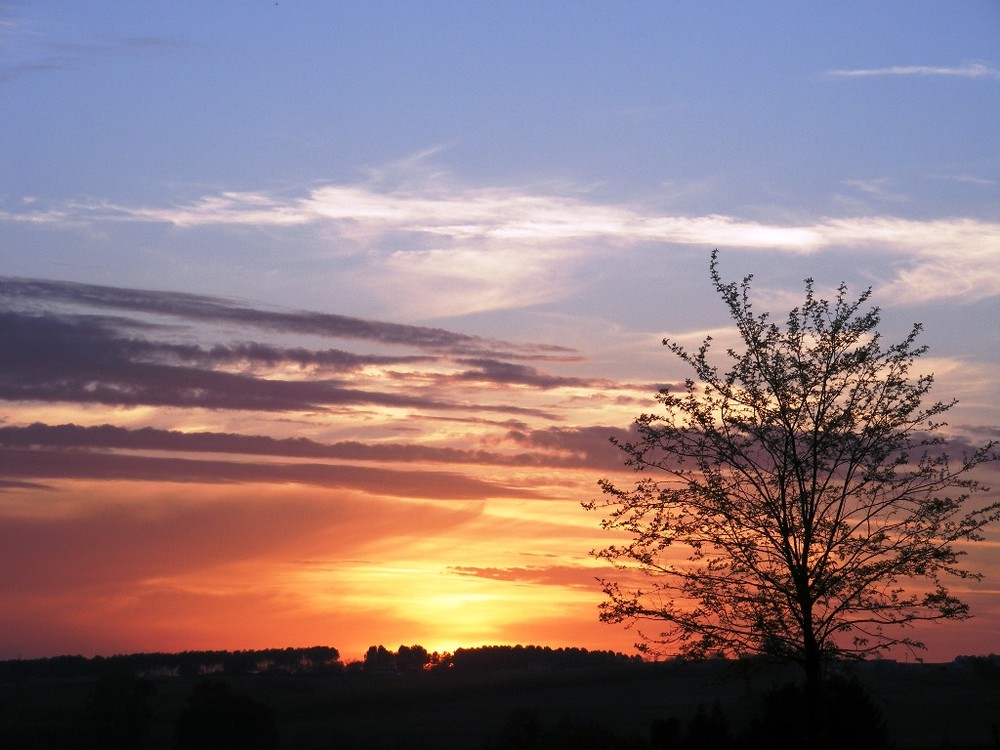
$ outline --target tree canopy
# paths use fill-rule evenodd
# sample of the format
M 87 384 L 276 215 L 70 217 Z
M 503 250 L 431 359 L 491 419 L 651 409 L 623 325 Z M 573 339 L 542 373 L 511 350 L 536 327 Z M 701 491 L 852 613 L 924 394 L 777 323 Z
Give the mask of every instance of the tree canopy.
M 626 455 L 626 464 L 642 475 L 630 488 L 602 479 L 603 497 L 584 506 L 603 512 L 602 526 L 624 540 L 592 553 L 616 565 L 618 573 L 602 581 L 607 598 L 601 606 L 601 619 L 637 626 L 644 648 L 667 645 L 692 656 L 766 654 L 803 664 L 809 683 L 818 684 L 825 659 L 849 656 L 860 657 L 895 646 L 923 649 L 908 627 L 922 621 L 967 618 L 970 610 L 948 587 L 950 580 L 980 577 L 963 566 L 961 543 L 981 540 L 983 526 L 1000 518 L 1000 502 L 968 510 L 968 500 L 984 488 L 968 474 L 980 463 L 998 459 L 992 443 L 954 455 L 947 452 L 944 415 L 957 401 L 928 401 L 933 375 L 915 373 L 916 362 L 928 349 L 918 343 L 919 323 L 900 342 L 885 346 L 878 331 L 880 310 L 868 305 L 871 289 L 852 299 L 843 283 L 832 300 L 818 299 L 812 278 L 805 281 L 805 298 L 780 325 L 751 307 L 751 275 L 738 284 L 722 280 L 715 252 L 710 264 L 712 283 L 733 317 L 742 344 L 718 357 L 710 336 L 694 352 L 667 338 L 663 342 L 691 371 L 683 385 L 659 390 L 660 411 L 638 416 L 634 441 L 615 441 Z

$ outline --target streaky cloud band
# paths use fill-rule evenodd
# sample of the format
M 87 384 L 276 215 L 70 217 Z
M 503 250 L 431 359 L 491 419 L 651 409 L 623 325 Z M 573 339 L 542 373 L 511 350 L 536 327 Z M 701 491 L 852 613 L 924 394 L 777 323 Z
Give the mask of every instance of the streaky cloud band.
M 981 62 L 971 62 L 958 67 L 918 65 L 892 66 L 880 68 L 860 69 L 843 69 L 827 71 L 826 76 L 847 78 L 892 76 L 949 77 L 1000 79 L 1000 70 Z

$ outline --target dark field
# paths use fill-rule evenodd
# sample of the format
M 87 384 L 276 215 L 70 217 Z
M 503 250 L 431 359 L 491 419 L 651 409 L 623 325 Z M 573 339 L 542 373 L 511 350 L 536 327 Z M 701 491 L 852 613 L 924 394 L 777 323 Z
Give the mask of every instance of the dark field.
M 510 740 L 512 729 L 536 720 L 541 731 L 553 736 L 558 726 L 566 742 L 543 747 L 600 747 L 569 740 L 575 733 L 595 737 L 602 732 L 622 743 L 603 746 L 628 748 L 691 747 L 683 743 L 651 743 L 650 728 L 655 721 L 676 717 L 685 728 L 701 707 L 708 713 L 721 710 L 733 738 L 738 736 L 768 691 L 798 677 L 795 669 L 721 660 L 697 663 L 620 663 L 589 666 L 473 670 L 439 669 L 394 674 L 338 665 L 325 673 L 146 676 L 140 681 L 121 671 L 104 677 L 25 674 L 25 670 L 7 670 L 0 685 L 0 748 L 142 747 L 179 748 L 174 732 L 195 688 L 207 680 L 228 685 L 229 694 L 242 697 L 243 705 L 273 718 L 279 748 L 471 748 L 535 747 Z M 993 658 L 961 659 L 947 666 L 875 662 L 841 667 L 864 686 L 884 717 L 892 745 L 902 750 L 949 748 L 998 748 L 995 728 L 1000 722 L 1000 660 Z M 847 712 L 835 719 L 849 724 L 856 718 Z M 252 747 L 232 737 L 233 747 Z M 745 747 L 734 739 L 727 747 Z M 143 727 L 130 735 L 129 725 Z

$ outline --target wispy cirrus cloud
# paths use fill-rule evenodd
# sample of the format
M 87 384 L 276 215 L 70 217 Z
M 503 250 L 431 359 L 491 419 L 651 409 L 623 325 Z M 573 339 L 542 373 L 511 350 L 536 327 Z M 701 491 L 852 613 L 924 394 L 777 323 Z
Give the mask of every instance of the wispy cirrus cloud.
M 29 48 L 17 59 L 0 66 L 0 83 L 7 83 L 25 76 L 59 72 L 77 69 L 109 57 L 129 56 L 133 57 L 157 55 L 182 49 L 188 46 L 185 42 L 174 38 L 154 36 L 124 36 L 86 42 L 53 42 Z M 7 29 L 12 30 L 17 28 L 16 22 L 8 22 Z M 4 30 L 4 23 L 0 18 L 0 30 Z
M 978 299 L 1000 293 L 1000 278 L 988 269 L 1000 261 L 1000 223 L 971 217 L 947 217 L 920 220 L 889 215 L 828 216 L 800 222 L 780 223 L 720 214 L 667 216 L 639 206 L 588 201 L 577 196 L 554 195 L 512 188 L 469 188 L 434 180 L 386 189 L 379 184 L 323 185 L 300 196 L 270 195 L 259 192 L 223 192 L 174 207 L 138 207 L 102 202 L 67 205 L 54 210 L 29 205 L 16 212 L 0 214 L 0 220 L 46 222 L 153 222 L 184 228 L 233 225 L 274 229 L 314 225 L 330 245 L 363 248 L 366 262 L 358 278 L 389 301 L 418 296 L 426 306 L 419 311 L 426 317 L 521 307 L 558 298 L 568 290 L 574 265 L 624 249 L 658 244 L 776 251 L 803 255 L 835 249 L 872 249 L 901 259 L 896 277 L 885 282 L 890 294 L 909 301 L 956 297 Z M 913 283 L 919 278 L 936 277 L 946 257 L 946 283 Z M 884 190 L 883 184 L 867 182 L 853 184 L 862 191 Z
M 662 216 L 629 206 L 593 203 L 573 198 L 532 194 L 503 189 L 463 189 L 422 194 L 407 192 L 380 192 L 365 186 L 328 186 L 316 189 L 303 198 L 282 200 L 257 193 L 228 193 L 205 197 L 185 206 L 157 209 L 106 204 L 78 204 L 74 208 L 80 218 L 160 222 L 182 227 L 235 224 L 268 227 L 296 224 L 331 224 L 351 239 L 375 241 L 392 232 L 402 232 L 437 246 L 429 249 L 419 242 L 410 242 L 392 254 L 430 258 L 434 252 L 451 255 L 492 244 L 566 247 L 566 243 L 597 240 L 621 245 L 638 242 L 657 242 L 776 249 L 809 252 L 853 238 L 846 231 L 864 235 L 872 220 L 823 220 L 807 224 L 779 225 L 718 214 L 698 216 Z M 908 238 L 899 233 L 898 242 Z
M 997 185 L 998 181 L 994 179 L 985 178 L 977 175 L 967 174 L 956 174 L 952 175 L 937 175 L 934 179 L 949 181 L 987 187 L 991 187 Z
M 552 565 L 548 566 L 496 567 L 452 566 L 448 570 L 454 574 L 492 580 L 587 589 L 593 589 L 595 579 L 600 571 L 588 566 L 578 565 Z
M 568 197 L 537 194 L 510 189 L 427 189 L 381 192 L 370 186 L 328 186 L 314 189 L 302 198 L 283 198 L 257 193 L 226 192 L 172 208 L 132 207 L 106 203 L 76 203 L 55 213 L 25 211 L 0 215 L 3 220 L 46 220 L 47 215 L 93 221 L 143 221 L 190 227 L 237 224 L 264 227 L 310 224 L 327 224 L 345 236 L 361 240 L 383 240 L 388 233 L 403 233 L 424 241 L 396 242 L 391 254 L 463 251 L 497 242 L 509 246 L 564 246 L 573 242 L 600 241 L 622 245 L 639 242 L 659 242 L 811 252 L 828 247 L 872 242 L 904 249 L 919 249 L 935 243 L 969 242 L 985 232 L 988 243 L 1000 235 L 1000 224 L 962 217 L 926 220 L 905 219 L 891 216 L 825 217 L 808 222 L 788 224 L 756 221 L 720 214 L 693 216 L 656 214 L 635 206 L 596 203 Z
M 876 68 L 842 69 L 827 71 L 826 75 L 831 77 L 852 78 L 895 76 L 978 78 L 1000 80 L 1000 70 L 982 62 L 968 62 L 959 66 L 904 65 Z

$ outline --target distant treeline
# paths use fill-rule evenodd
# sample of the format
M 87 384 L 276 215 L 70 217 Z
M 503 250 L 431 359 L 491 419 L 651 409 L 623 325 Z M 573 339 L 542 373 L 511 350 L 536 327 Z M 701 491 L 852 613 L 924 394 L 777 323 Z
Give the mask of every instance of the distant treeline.
M 458 649 L 453 653 L 429 652 L 421 645 L 401 646 L 394 652 L 380 645 L 369 648 L 362 660 L 343 663 L 336 648 L 324 646 L 276 649 L 225 651 L 188 651 L 177 653 L 142 653 L 89 658 L 76 655 L 0 661 L 0 680 L 32 678 L 93 679 L 114 674 L 129 674 L 140 677 L 193 677 L 209 675 L 238 676 L 257 674 L 336 674 L 387 677 L 426 672 L 444 671 L 467 674 L 485 674 L 503 671 L 546 671 L 610 667 L 641 663 L 640 657 L 609 651 L 592 651 L 582 648 L 555 648 L 539 646 L 488 646 Z
M 71 678 L 96 678 L 111 674 L 131 674 L 144 677 L 193 677 L 212 674 L 235 675 L 282 672 L 289 673 L 321 673 L 340 672 L 344 667 L 336 648 L 321 646 L 294 648 L 232 651 L 187 651 L 179 653 L 142 653 L 90 658 L 70 655 L 47 658 L 0 661 L 0 679 L 28 677 Z
M 610 651 L 592 651 L 582 648 L 555 648 L 536 646 L 515 646 L 498 645 L 473 648 L 459 648 L 453 653 L 429 653 L 421 646 L 401 647 L 394 653 L 381 646 L 370 646 L 362 662 L 351 663 L 346 668 L 374 673 L 405 674 L 420 671 L 445 670 L 458 673 L 492 673 L 500 671 L 546 671 L 605 667 L 641 663 L 641 658 Z

